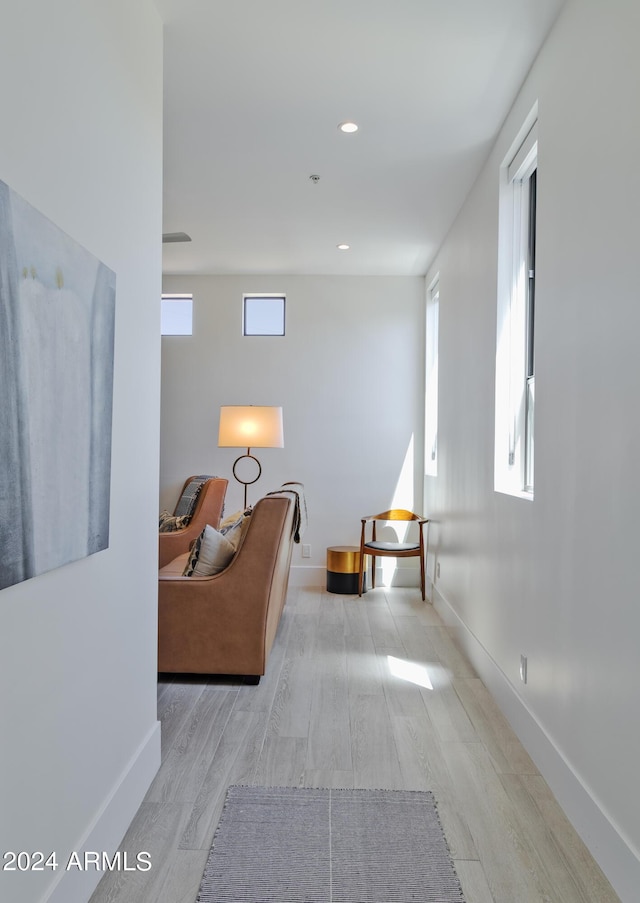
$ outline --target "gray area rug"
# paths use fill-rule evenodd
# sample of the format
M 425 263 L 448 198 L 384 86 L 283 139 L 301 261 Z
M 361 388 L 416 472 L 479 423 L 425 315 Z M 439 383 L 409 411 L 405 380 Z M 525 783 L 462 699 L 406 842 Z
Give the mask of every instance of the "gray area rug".
M 465 903 L 452 862 L 431 792 L 338 789 L 276 788 L 232 786 L 228 792 L 198 896 L 198 903 L 397 903 Z

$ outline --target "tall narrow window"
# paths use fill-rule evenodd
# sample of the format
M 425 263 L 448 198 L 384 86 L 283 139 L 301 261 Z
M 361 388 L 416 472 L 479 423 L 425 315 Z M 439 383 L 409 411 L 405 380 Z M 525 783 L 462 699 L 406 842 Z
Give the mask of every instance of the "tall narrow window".
M 425 380 L 425 475 L 437 476 L 438 409 L 438 343 L 439 321 L 439 279 L 437 276 L 427 289 L 426 308 Z
M 534 485 L 535 361 L 535 309 L 537 170 L 538 149 L 537 122 L 534 110 L 501 169 L 496 374 L 495 490 L 532 498 Z
M 534 480 L 534 421 L 535 399 L 535 265 L 536 239 L 536 213 L 537 169 L 534 169 L 528 179 L 528 216 L 527 279 L 525 327 L 526 337 L 526 359 L 525 376 L 526 382 L 525 405 L 525 462 L 524 491 L 533 492 Z

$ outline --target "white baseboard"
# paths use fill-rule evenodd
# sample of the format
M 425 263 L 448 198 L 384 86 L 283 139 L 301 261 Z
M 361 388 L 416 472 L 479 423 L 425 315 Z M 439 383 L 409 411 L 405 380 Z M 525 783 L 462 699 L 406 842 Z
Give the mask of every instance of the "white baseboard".
M 159 720 L 154 725 L 123 773 L 107 799 L 103 803 L 85 834 L 74 848 L 83 862 L 84 851 L 106 852 L 110 857 L 117 851 L 122 839 L 133 819 L 161 763 L 160 726 Z M 41 903 L 87 903 L 104 873 L 91 868 L 84 871 L 74 868 L 68 871 L 62 870 L 58 872 L 56 884 L 42 897 Z
M 637 903 L 640 884 L 640 860 L 632 848 L 603 811 L 567 761 L 493 659 L 437 589 L 431 583 L 428 595 L 438 613 L 447 625 L 456 628 L 458 641 L 483 682 L 493 697 L 554 794 L 560 805 L 623 903 Z
M 289 586 L 299 588 L 314 588 L 326 586 L 326 567 L 318 566 L 291 566 L 289 578 Z

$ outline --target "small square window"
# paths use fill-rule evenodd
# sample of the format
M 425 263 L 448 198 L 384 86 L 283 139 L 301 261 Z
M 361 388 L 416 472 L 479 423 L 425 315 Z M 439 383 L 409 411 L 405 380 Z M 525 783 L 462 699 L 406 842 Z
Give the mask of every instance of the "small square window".
M 192 335 L 192 318 L 193 298 L 192 294 L 163 294 L 161 300 L 161 335 Z
M 243 299 L 243 336 L 285 336 L 285 296 L 268 294 L 258 295 L 252 295 L 244 294 Z

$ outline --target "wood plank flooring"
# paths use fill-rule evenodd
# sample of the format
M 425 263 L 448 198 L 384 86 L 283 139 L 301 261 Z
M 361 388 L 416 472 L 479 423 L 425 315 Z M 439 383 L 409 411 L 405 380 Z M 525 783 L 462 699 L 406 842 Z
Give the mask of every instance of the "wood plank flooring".
M 322 590 L 291 590 L 267 671 L 258 686 L 245 686 L 230 678 L 175 677 L 158 683 L 158 710 L 162 725 L 162 766 L 120 847 L 134 857 L 141 850 L 150 852 L 153 866 L 149 872 L 106 873 L 89 903 L 193 903 L 229 784 L 433 790 L 467 903 L 615 903 L 618 898 L 565 817 L 539 773 L 431 605 L 422 603 L 418 590 L 380 588 L 361 597 L 331 595 Z

